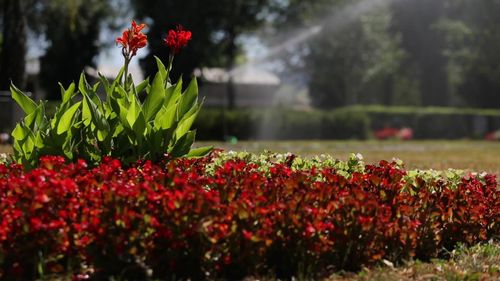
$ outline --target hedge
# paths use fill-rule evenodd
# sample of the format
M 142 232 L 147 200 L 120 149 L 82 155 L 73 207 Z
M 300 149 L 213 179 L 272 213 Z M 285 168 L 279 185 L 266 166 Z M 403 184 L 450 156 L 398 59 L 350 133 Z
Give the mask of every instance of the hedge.
M 193 126 L 197 129 L 197 140 L 223 140 L 225 136 L 233 136 L 241 140 L 262 139 L 368 139 L 373 137 L 372 131 L 387 127 L 406 127 L 413 128 L 415 139 L 456 139 L 460 138 L 477 139 L 483 139 L 486 133 L 500 129 L 500 110 L 488 109 L 437 107 L 387 106 L 377 105 L 356 105 L 329 111 L 319 110 L 297 110 L 281 108 L 271 109 L 247 109 L 224 110 L 217 108 L 203 108 Z
M 206 140 L 218 140 L 223 139 L 224 135 L 237 137 L 239 139 L 366 139 L 369 134 L 369 118 L 365 113 L 359 112 L 331 112 L 314 110 L 312 111 L 301 111 L 285 109 L 265 110 L 253 110 L 249 109 L 226 111 L 224 112 L 219 109 L 203 109 L 194 125 L 197 130 L 197 139 Z
M 435 107 L 396 107 L 372 105 L 370 106 L 351 106 L 330 111 L 316 110 L 296 110 L 279 108 L 270 110 L 248 109 L 226 110 L 224 113 L 221 109 L 209 108 L 201 111 L 195 126 L 198 130 L 198 139 L 209 140 L 222 140 L 225 136 L 234 136 L 240 139 L 367 139 L 372 137 L 372 131 L 387 127 L 406 127 L 413 128 L 415 139 L 452 139 L 463 138 L 482 139 L 486 133 L 500 129 L 500 110 L 486 109 Z

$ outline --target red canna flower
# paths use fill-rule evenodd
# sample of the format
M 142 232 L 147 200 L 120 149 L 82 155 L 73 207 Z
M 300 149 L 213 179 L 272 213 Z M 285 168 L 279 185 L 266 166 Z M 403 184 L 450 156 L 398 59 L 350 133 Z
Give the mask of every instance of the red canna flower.
M 147 36 L 141 31 L 147 26 L 143 23 L 138 25 L 135 20 L 133 20 L 130 28 L 122 32 L 122 37 L 116 38 L 116 43 L 122 45 L 123 55 L 130 59 L 132 57 L 136 55 L 138 49 L 145 47 L 147 44 Z
M 171 49 L 171 53 L 175 55 L 179 53 L 182 48 L 186 46 L 192 35 L 191 31 L 185 30 L 183 26 L 179 25 L 178 25 L 176 29 L 177 30 L 169 30 L 168 34 L 164 40 L 165 45 L 166 45 Z

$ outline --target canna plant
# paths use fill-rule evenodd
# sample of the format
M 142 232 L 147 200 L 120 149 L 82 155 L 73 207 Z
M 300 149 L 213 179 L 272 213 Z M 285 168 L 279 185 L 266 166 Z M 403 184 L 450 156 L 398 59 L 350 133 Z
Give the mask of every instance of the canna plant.
M 14 159 L 27 167 L 34 167 L 42 155 L 60 155 L 71 161 L 83 159 L 97 165 L 105 155 L 117 158 L 126 164 L 142 160 L 150 160 L 157 161 L 166 154 L 175 157 L 187 156 L 194 157 L 204 155 L 210 151 L 209 147 L 191 149 L 196 133 L 191 127 L 202 105 L 198 101 L 198 88 L 196 79 L 192 80 L 184 91 L 182 78 L 175 83 L 170 82 L 169 75 L 174 57 L 191 38 L 191 33 L 179 27 L 169 32 L 164 44 L 171 49 L 168 67 L 156 56 L 158 71 L 151 82 L 147 79 L 136 85 L 128 73 L 128 65 L 139 49 L 147 45 L 147 36 L 141 32 L 145 24 L 138 25 L 133 20 L 131 28 L 127 29 L 116 41 L 121 47 L 125 61 L 124 66 L 112 82 L 100 74 L 100 80 L 92 86 L 87 82 L 85 75 L 81 74 L 78 84 L 72 83 L 67 89 L 61 85 L 61 103 L 56 109 L 54 116 L 50 118 L 45 114 L 46 102 L 42 100 L 37 104 L 24 93 L 13 85 L 11 87 L 12 96 L 27 115 L 15 128 L 12 133 L 14 141 Z M 99 91 L 105 92 L 105 99 L 100 99 Z

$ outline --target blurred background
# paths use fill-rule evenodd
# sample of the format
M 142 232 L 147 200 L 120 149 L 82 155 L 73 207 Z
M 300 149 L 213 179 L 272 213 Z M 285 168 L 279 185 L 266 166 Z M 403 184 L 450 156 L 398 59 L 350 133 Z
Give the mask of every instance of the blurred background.
M 197 139 L 235 142 L 239 140 L 308 139 L 481 139 L 500 140 L 500 0 L 172 0 L 0 0 L 0 131 L 9 133 L 20 116 L 17 107 L 12 104 L 8 90 L 11 81 L 21 89 L 28 91 L 37 99 L 56 100 L 60 98 L 59 82 L 66 86 L 78 78 L 82 70 L 95 78 L 98 72 L 112 78 L 123 64 L 120 50 L 114 40 L 135 19 L 148 25 L 149 45 L 134 60 L 131 71 L 137 83 L 155 71 L 153 53 L 167 62 L 168 50 L 161 42 L 168 30 L 180 24 L 193 32 L 193 39 L 175 60 L 173 80 L 197 76 L 205 105 L 196 123 Z

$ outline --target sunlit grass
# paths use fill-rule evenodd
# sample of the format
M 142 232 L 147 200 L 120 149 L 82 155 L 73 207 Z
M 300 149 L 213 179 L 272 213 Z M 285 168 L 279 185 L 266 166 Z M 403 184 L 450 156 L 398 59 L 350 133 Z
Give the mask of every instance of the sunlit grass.
M 12 149 L 11 146 L 5 145 L 0 145 L 0 153 L 12 153 Z
M 395 267 L 385 264 L 379 267 L 369 269 L 367 268 L 356 274 L 333 274 L 327 281 L 342 280 L 348 281 L 363 280 L 392 281 L 409 280 L 483 280 L 500 280 L 500 243 L 489 243 L 470 247 L 459 247 L 451 253 L 451 260 L 433 260 L 432 263 L 426 263 L 411 261 L 403 266 Z
M 479 281 L 500 280 L 500 245 L 497 241 L 485 244 L 477 245 L 470 247 L 466 247 L 460 246 L 450 254 L 450 260 L 437 260 L 427 263 L 416 261 L 407 261 L 404 265 L 396 266 L 387 261 L 379 263 L 380 265 L 368 268 L 364 268 L 359 272 L 337 272 L 333 273 L 327 278 L 320 280 L 329 281 L 404 281 L 416 280 L 425 281 L 429 280 L 470 281 L 474 280 Z M 244 280 L 251 281 L 267 281 L 276 280 L 276 278 L 267 276 L 265 277 L 248 277 Z M 303 280 L 310 280 L 304 277 Z

